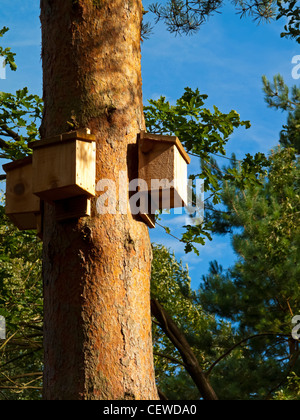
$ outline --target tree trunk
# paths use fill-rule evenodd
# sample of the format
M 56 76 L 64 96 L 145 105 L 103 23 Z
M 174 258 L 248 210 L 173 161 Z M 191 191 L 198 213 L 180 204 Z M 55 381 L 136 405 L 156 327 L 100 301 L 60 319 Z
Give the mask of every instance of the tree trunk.
M 151 329 L 150 296 L 151 247 L 147 227 L 130 213 L 97 215 L 95 197 L 92 201 L 92 217 L 60 223 L 56 222 L 53 205 L 45 204 L 43 266 L 44 288 L 44 399 L 50 400 L 129 399 L 157 399 L 154 374 Z M 140 36 L 142 13 L 141 0 L 41 0 L 42 48 L 45 111 L 41 129 L 42 139 L 68 131 L 71 122 L 75 128 L 89 128 L 96 137 L 97 156 L 96 183 L 101 179 L 112 179 L 118 187 L 119 171 L 126 171 L 129 180 L 137 178 L 137 135 L 144 127 L 142 97 L 140 53 Z

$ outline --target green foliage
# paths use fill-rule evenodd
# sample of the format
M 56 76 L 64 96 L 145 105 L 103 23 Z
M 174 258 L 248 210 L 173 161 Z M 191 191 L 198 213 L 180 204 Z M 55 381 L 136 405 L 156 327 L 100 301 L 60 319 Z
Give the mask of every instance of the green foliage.
M 222 196 L 225 212 L 210 212 L 207 216 L 214 222 L 214 230 L 222 234 L 228 230 L 233 233 L 232 240 L 233 247 L 238 257 L 237 263 L 229 270 L 224 272 L 217 263 L 211 264 L 210 274 L 203 278 L 199 296 L 201 304 L 205 310 L 223 319 L 234 323 L 241 340 L 253 336 L 242 349 L 244 359 L 243 370 L 248 379 L 243 391 L 254 398 L 269 398 L 285 379 L 292 369 L 299 375 L 298 344 L 291 339 L 291 322 L 293 315 L 297 313 L 300 303 L 299 279 L 300 275 L 299 257 L 300 241 L 300 183 L 299 160 L 295 155 L 294 149 L 279 149 L 273 150 L 269 158 L 270 164 L 268 173 L 263 180 L 262 185 L 240 190 L 235 184 L 224 181 Z M 241 373 L 241 366 L 237 365 L 232 373 L 238 377 Z M 244 397 L 241 390 L 240 397 Z
M 160 21 L 164 22 L 169 32 L 182 35 L 192 34 L 198 31 L 208 20 L 214 13 L 219 13 L 225 0 L 216 0 L 212 1 L 204 0 L 167 0 L 162 3 L 154 3 L 149 6 L 149 11 L 155 15 L 156 19 L 156 23 Z M 294 39 L 300 44 L 300 8 L 297 4 L 297 0 L 265 0 L 261 1 L 253 0 L 231 0 L 241 18 L 247 16 L 258 22 L 268 22 L 285 18 L 287 22 L 284 27 L 284 32 L 281 33 L 281 37 L 286 37 Z
M 185 88 L 184 94 L 176 101 L 176 105 L 172 105 L 167 101 L 165 97 L 161 97 L 157 100 L 149 100 L 150 106 L 145 106 L 145 115 L 147 127 L 150 133 L 170 134 L 174 134 L 179 137 L 181 141 L 189 152 L 199 155 L 203 158 L 207 158 L 209 153 L 221 153 L 225 155 L 225 146 L 234 130 L 236 128 L 243 126 L 250 129 L 250 121 L 240 121 L 240 116 L 237 112 L 233 110 L 228 114 L 224 114 L 214 105 L 214 112 L 212 112 L 204 106 L 207 95 L 201 94 L 198 89 Z
M 248 185 L 255 185 L 260 182 L 260 176 L 265 174 L 268 161 L 263 154 L 259 153 L 253 157 L 247 154 L 244 160 L 239 163 L 239 172 L 234 166 L 225 173 L 213 164 L 212 155 L 226 156 L 225 147 L 235 129 L 242 127 L 249 129 L 251 125 L 249 121 L 242 121 L 239 114 L 233 110 L 227 114 L 222 113 L 215 105 L 213 112 L 203 106 L 208 95 L 200 94 L 198 89 L 185 88 L 184 94 L 176 101 L 176 105 L 171 105 L 164 97 L 149 101 L 150 105 L 145 107 L 145 113 L 146 125 L 149 132 L 163 134 L 176 135 L 190 154 L 199 157 L 201 161 L 201 173 L 191 175 L 192 180 L 203 179 L 205 192 L 210 192 L 215 205 L 220 202 L 222 185 L 223 180 L 237 182 L 241 189 Z M 204 224 L 200 224 L 185 226 L 185 232 L 180 240 L 185 244 L 185 251 L 199 253 L 198 249 L 195 245 L 205 243 L 205 238 L 211 239 L 210 233 L 212 226 L 207 220 Z
M 300 106 L 300 90 L 295 84 L 291 89 L 286 85 L 282 76 L 279 74 L 274 76 L 272 84 L 264 75 L 262 79 L 263 83 L 263 90 L 265 94 L 265 100 L 269 107 L 286 111 L 292 111 Z
M 5 317 L 6 323 L 6 340 L 0 340 L 0 400 L 41 399 L 42 366 L 42 322 L 43 302 L 42 291 L 41 258 L 42 246 L 34 232 L 19 232 L 5 216 L 4 206 L 0 205 L 0 315 Z M 4 159 L 15 160 L 32 153 L 28 143 L 39 138 L 38 128 L 43 111 L 42 100 L 36 95 L 28 94 L 28 88 L 17 90 L 15 95 L 8 93 L 0 92 L 0 157 Z M 0 54 L 5 56 L 12 70 L 16 69 L 14 58 L 15 54 L 11 53 L 10 49 L 5 49 L 0 48 Z M 5 28 L 0 33 L 0 38 L 9 29 Z M 1 203 L 5 200 L 1 197 Z
M 15 95 L 10 93 L 0 92 L 0 159 L 16 160 L 26 156 L 32 153 L 28 143 L 39 139 L 39 126 L 41 121 L 43 110 L 43 100 L 37 95 L 29 94 L 28 90 L 26 87 L 17 91 Z M 3 49 L 0 45 L 0 56 L 4 56 L 9 64 L 12 70 L 16 70 L 16 65 L 14 60 L 15 54 L 11 52 L 10 48 Z M 0 32 L 0 38 L 9 30 L 5 26 Z
M 274 78 L 272 83 L 263 75 L 263 88 L 265 95 L 265 100 L 269 106 L 269 107 L 286 111 L 286 110 L 290 111 L 288 115 L 287 124 L 283 126 L 283 129 L 280 134 L 280 144 L 285 147 L 294 147 L 299 155 L 300 153 L 300 88 L 295 85 L 290 89 L 285 83 L 283 77 L 277 74 Z
M 229 323 L 218 323 L 214 316 L 206 314 L 198 303 L 196 294 L 191 288 L 190 278 L 187 267 L 183 266 L 168 249 L 161 245 L 153 245 L 153 257 L 151 281 L 151 295 L 159 301 L 185 335 L 195 354 L 203 370 L 208 370 L 213 361 L 217 359 L 226 347 L 232 345 L 232 331 Z M 154 352 L 156 377 L 159 389 L 170 399 L 199 399 L 199 391 L 191 380 L 184 367 L 179 353 L 157 324 L 153 323 Z
M 274 399 L 277 400 L 282 400 L 286 401 L 293 400 L 300 400 L 300 377 L 298 376 L 293 372 L 292 372 L 288 378 L 287 386 L 283 388 L 276 392 Z
M 0 156 L 1 158 L 14 160 L 19 159 L 27 155 L 33 153 L 28 145 L 30 142 L 39 139 L 39 127 L 42 115 L 43 107 L 42 99 L 38 96 L 29 94 L 27 88 L 22 89 L 17 91 L 15 95 L 8 93 L 0 92 L 0 147 L 1 151 Z
M 289 113 L 287 121 L 287 124 L 283 126 L 283 129 L 280 134 L 280 144 L 284 147 L 292 147 L 296 149 L 297 154 L 300 154 L 300 106 L 296 108 L 294 112 Z
M 9 222 L 4 213 L 4 207 L 0 206 L 0 315 L 4 316 L 6 321 L 6 340 L 0 340 L 0 400 L 37 399 L 41 398 L 42 364 L 42 320 L 43 308 L 41 269 L 41 243 L 37 240 L 34 232 L 20 232 Z
M 4 57 L 5 58 L 5 62 L 6 66 L 8 64 L 13 72 L 17 70 L 17 66 L 15 62 L 15 53 L 12 53 L 10 48 L 4 48 L 0 46 L 0 57 Z M 4 26 L 1 30 L 0 28 L 0 38 L 1 38 L 8 32 L 9 28 L 5 27 Z
M 198 31 L 207 20 L 215 13 L 219 12 L 225 0 L 168 0 L 163 3 L 154 3 L 149 6 L 149 10 L 156 16 L 156 22 L 162 21 L 166 24 L 167 28 L 171 33 L 180 34 L 192 34 Z M 247 1 L 243 0 L 232 0 L 236 7 L 237 12 L 241 17 L 246 16 L 250 16 L 256 21 L 269 21 L 275 19 L 279 11 L 277 7 L 276 0 L 266 0 L 262 1 L 252 0 Z M 280 7 L 280 17 L 290 12 Z
M 297 0 L 277 0 L 278 10 L 277 20 L 283 17 L 287 18 L 287 23 L 284 28 L 285 32 L 281 33 L 281 37 L 286 37 L 294 39 L 300 44 L 300 8 L 297 4 Z
M 212 13 L 216 11 L 222 4 L 224 0 L 204 0 L 192 1 L 172 0 L 170 1 L 166 1 L 164 5 L 158 3 L 154 3 L 149 6 L 149 10 L 156 15 L 156 22 L 162 20 L 166 24 L 167 28 L 171 33 L 184 34 L 188 34 L 196 32 Z

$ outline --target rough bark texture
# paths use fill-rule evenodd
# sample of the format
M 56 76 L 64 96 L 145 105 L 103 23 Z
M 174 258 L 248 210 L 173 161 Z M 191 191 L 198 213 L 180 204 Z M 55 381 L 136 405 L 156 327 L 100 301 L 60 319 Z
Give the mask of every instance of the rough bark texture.
M 120 215 L 97 215 L 95 198 L 92 204 L 92 217 L 60 223 L 55 221 L 53 205 L 45 205 L 44 230 L 44 346 L 45 352 L 44 399 L 157 399 L 154 375 L 151 332 L 150 293 L 151 249 L 148 231 L 144 223 L 130 214 Z M 141 0 L 41 0 L 42 48 L 45 112 L 40 134 L 44 138 L 68 131 L 72 122 L 75 128 L 90 128 L 97 137 L 97 181 L 104 178 L 118 181 L 119 171 L 127 171 L 129 180 L 137 177 L 137 135 L 144 127 L 142 100 L 140 52 L 140 30 L 142 14 Z

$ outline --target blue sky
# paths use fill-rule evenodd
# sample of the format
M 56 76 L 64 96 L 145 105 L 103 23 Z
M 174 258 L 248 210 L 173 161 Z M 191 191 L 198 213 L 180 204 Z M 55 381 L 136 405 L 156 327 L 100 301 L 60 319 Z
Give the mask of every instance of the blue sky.
M 268 108 L 263 99 L 261 78 L 264 73 L 270 80 L 275 74 L 282 73 L 288 86 L 296 83 L 292 76 L 292 57 L 300 54 L 299 45 L 294 41 L 279 38 L 283 25 L 283 21 L 257 26 L 250 18 L 239 19 L 230 1 L 222 10 L 222 14 L 217 14 L 194 36 L 182 37 L 169 34 L 163 25 L 156 25 L 149 40 L 144 41 L 142 48 L 143 94 L 145 105 L 150 97 L 155 99 L 164 94 L 172 104 L 182 95 L 185 87 L 199 88 L 200 92 L 208 95 L 206 106 L 210 108 L 215 104 L 223 113 L 234 109 L 240 114 L 242 119 L 251 121 L 253 127 L 249 130 L 241 129 L 235 132 L 230 141 L 227 148 L 229 154 L 235 152 L 238 158 L 243 158 L 245 153 L 268 152 L 278 141 L 278 134 L 287 116 Z M 5 80 L 0 80 L 0 91 L 13 92 L 26 85 L 32 93 L 42 94 L 41 46 L 39 12 L 39 0 L 1 0 L 0 27 L 7 26 L 11 29 L 2 40 L 3 47 L 10 47 L 17 55 L 18 72 L 14 73 L 7 69 L 7 76 Z M 151 240 L 164 244 L 174 250 L 177 257 L 189 264 L 193 288 L 198 286 L 202 275 L 208 272 L 209 261 L 216 259 L 226 268 L 233 264 L 235 258 L 230 245 L 230 238 L 218 237 L 200 249 L 200 258 L 193 254 L 185 255 L 181 244 L 175 239 L 165 234 L 162 228 L 158 227 L 150 232 Z M 169 226 L 176 235 L 185 217 L 178 216 L 164 215 L 162 223 Z M 189 171 L 197 170 L 199 164 L 197 159 L 192 159 Z M 144 0 L 145 10 L 152 1 Z

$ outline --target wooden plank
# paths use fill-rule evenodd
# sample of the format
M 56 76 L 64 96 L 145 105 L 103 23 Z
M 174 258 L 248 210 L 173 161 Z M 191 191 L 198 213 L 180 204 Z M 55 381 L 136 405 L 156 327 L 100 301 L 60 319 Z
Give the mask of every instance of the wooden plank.
M 42 214 L 36 215 L 36 223 L 37 237 L 39 237 L 42 241 L 43 239 L 43 212 L 40 213 Z
M 17 213 L 11 214 L 7 213 L 7 215 L 14 225 L 20 230 L 36 230 L 37 226 L 36 214 L 29 212 L 27 213 Z
M 48 147 L 38 148 L 34 150 L 33 161 L 33 169 L 34 173 L 33 188 L 34 193 L 43 199 L 51 202 L 85 194 L 90 197 L 95 195 L 96 159 L 96 149 L 95 142 L 89 142 L 75 139 L 53 144 Z
M 141 133 L 139 140 L 139 178 L 147 182 L 147 190 L 151 195 L 152 201 L 156 203 L 159 210 L 181 207 L 187 204 L 187 161 L 190 161 L 183 153 L 177 142 L 177 137 L 171 136 L 162 136 L 145 133 Z
M 88 142 L 95 142 L 96 140 L 96 136 L 91 134 L 89 129 L 82 129 L 74 131 L 73 131 L 54 136 L 30 143 L 30 147 L 34 150 L 43 147 L 47 147 L 51 145 L 54 145 L 58 143 L 66 142 L 76 140 L 76 139 Z
M 74 141 L 53 145 L 46 148 L 39 148 L 34 150 L 33 159 L 33 192 L 44 200 L 49 201 L 57 200 L 61 198 L 66 198 L 73 195 L 79 195 L 79 192 L 76 193 L 76 144 Z
M 140 213 L 140 215 L 143 220 L 148 226 L 148 227 L 152 229 L 156 227 L 155 222 L 155 215 L 150 214 L 146 214 Z
M 96 147 L 95 143 L 89 143 L 76 139 L 76 166 L 75 170 L 76 174 L 76 185 L 77 185 L 90 196 L 95 196 L 96 168 Z
M 2 166 L 3 168 L 3 169 L 6 173 L 11 171 L 20 167 L 26 166 L 30 164 L 32 164 L 32 156 L 27 156 L 27 157 L 8 163 Z
M 35 214 L 39 214 L 41 204 L 39 198 L 33 194 L 32 185 L 32 158 L 29 157 L 24 159 L 4 165 L 4 169 L 7 173 L 6 186 L 6 206 L 5 210 L 7 215 L 20 230 L 27 230 L 36 229 L 36 218 Z
M 182 144 L 179 139 L 175 136 L 160 135 L 148 133 L 142 130 L 139 136 L 142 144 L 142 150 L 144 153 L 148 153 L 147 150 L 150 146 L 146 143 L 153 142 L 167 143 L 170 145 L 175 145 L 186 162 L 186 163 L 190 165 L 191 159 L 185 150 Z

